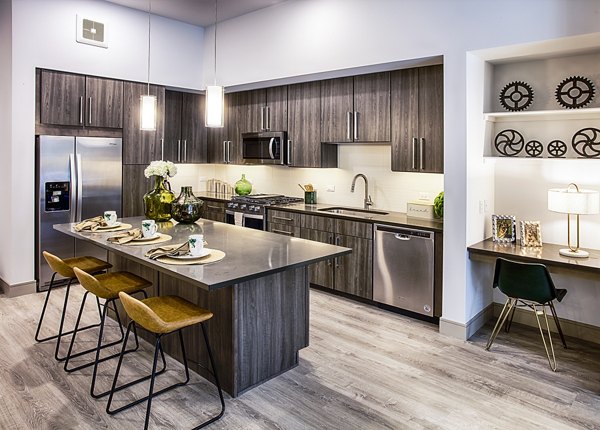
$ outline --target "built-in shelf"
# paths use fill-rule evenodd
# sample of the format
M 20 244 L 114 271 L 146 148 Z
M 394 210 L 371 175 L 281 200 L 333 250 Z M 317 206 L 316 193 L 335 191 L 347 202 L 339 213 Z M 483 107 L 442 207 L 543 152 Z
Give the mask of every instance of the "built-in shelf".
M 569 109 L 553 110 L 531 111 L 507 112 L 496 112 L 484 113 L 484 120 L 492 122 L 515 122 L 538 121 L 552 121 L 575 120 L 600 120 L 600 108 L 583 108 L 581 109 Z

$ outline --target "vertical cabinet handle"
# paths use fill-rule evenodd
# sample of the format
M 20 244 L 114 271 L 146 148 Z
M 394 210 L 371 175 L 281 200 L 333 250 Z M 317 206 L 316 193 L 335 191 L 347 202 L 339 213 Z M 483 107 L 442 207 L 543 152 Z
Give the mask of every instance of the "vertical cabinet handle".
M 187 140 L 184 140 L 183 143 L 183 161 L 186 162 L 187 162 Z
M 178 142 L 178 146 L 177 159 L 178 162 L 181 162 L 181 140 L 176 141 Z
M 417 143 L 418 145 L 417 139 L 418 138 L 414 137 L 412 139 L 413 150 L 412 165 L 412 170 L 416 170 L 416 165 L 417 149 Z
M 347 112 L 347 140 L 352 140 L 351 135 L 351 130 L 352 130 L 351 126 L 352 118 L 352 112 Z
M 288 140 L 287 143 L 287 163 L 288 165 L 292 165 L 292 140 Z
M 271 129 L 270 112 L 270 108 L 268 105 L 266 108 L 266 129 L 269 130 Z
M 161 160 L 164 160 L 164 138 L 161 138 Z
M 227 141 L 224 140 L 223 143 L 223 161 L 226 165 L 227 161 Z
M 354 140 L 358 140 L 358 113 L 356 110 L 354 113 L 354 134 L 353 138 Z
M 331 234 L 328 239 L 328 243 L 333 244 L 333 237 Z M 327 264 L 328 266 L 332 266 L 332 263 L 330 258 L 328 261 L 327 259 Z
M 265 124 L 265 108 L 263 105 L 261 108 L 261 109 L 260 128 L 262 132 L 263 131 L 266 129 Z
M 338 268 L 340 267 L 339 261 L 340 257 L 336 258 L 335 259 L 335 267 Z M 340 237 L 338 236 L 336 236 L 335 243 L 335 245 L 340 246 Z
M 227 141 L 227 163 L 231 163 L 231 141 Z
M 79 98 L 79 124 L 83 124 L 83 118 L 84 98 L 85 97 L 81 96 Z
M 420 138 L 420 149 L 419 158 L 420 170 L 424 170 L 425 168 L 424 160 L 425 142 L 426 144 L 425 138 Z
M 89 97 L 88 100 L 88 124 L 91 125 L 92 123 L 92 97 Z

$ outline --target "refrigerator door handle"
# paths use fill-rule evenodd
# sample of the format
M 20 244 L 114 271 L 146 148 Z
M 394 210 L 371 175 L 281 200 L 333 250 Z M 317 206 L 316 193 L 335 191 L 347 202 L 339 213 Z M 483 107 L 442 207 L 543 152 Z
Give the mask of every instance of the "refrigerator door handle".
M 76 176 L 77 198 L 76 206 L 77 208 L 77 215 L 76 221 L 80 222 L 82 217 L 82 199 L 83 189 L 82 164 L 81 155 L 77 153 L 76 158 Z
M 69 222 L 74 223 L 76 220 L 76 194 L 77 194 L 75 189 L 77 182 L 76 178 L 76 174 L 75 155 L 73 154 L 69 154 L 70 186 L 69 184 L 70 189 L 69 191 L 70 195 Z

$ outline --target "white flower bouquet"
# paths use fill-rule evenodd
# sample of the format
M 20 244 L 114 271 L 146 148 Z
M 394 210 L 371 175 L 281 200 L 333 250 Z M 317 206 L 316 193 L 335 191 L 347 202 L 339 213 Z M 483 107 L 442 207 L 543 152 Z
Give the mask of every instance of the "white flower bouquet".
M 166 179 L 168 175 L 168 177 L 174 177 L 177 173 L 177 168 L 174 163 L 169 161 L 158 160 L 156 161 L 152 161 L 148 167 L 144 170 L 144 174 L 147 179 L 153 176 L 160 176 Z

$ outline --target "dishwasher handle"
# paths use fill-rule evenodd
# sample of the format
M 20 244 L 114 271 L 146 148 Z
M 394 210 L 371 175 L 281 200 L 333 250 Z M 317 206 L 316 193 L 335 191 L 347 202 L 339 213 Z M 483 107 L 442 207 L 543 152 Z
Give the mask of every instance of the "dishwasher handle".
M 394 236 L 396 239 L 404 241 L 409 241 L 411 240 L 411 236 L 407 235 L 408 234 L 396 233 Z

